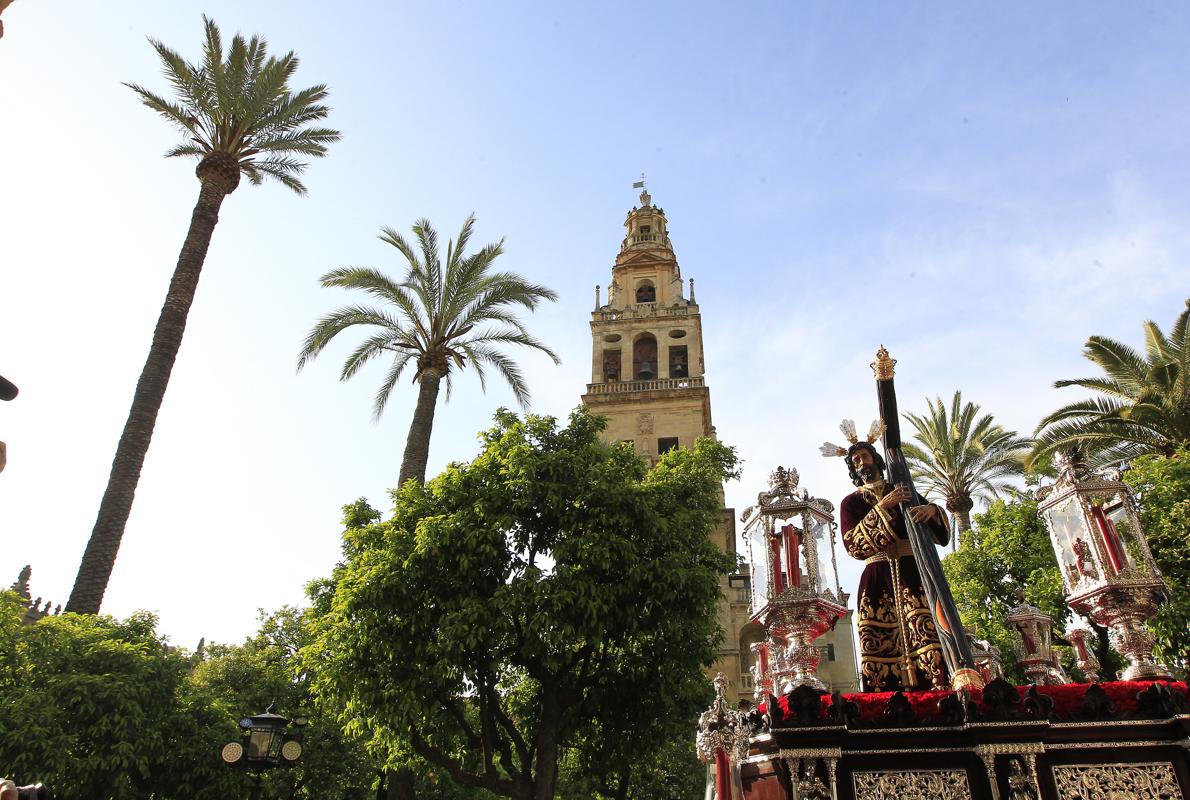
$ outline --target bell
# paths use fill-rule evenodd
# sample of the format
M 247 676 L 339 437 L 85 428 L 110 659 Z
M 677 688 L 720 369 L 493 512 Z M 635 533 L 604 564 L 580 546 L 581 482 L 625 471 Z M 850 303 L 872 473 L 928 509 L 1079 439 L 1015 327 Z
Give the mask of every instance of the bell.
M 642 364 L 639 373 L 640 379 L 649 380 L 653 379 L 655 375 L 652 365 L 647 362 Z

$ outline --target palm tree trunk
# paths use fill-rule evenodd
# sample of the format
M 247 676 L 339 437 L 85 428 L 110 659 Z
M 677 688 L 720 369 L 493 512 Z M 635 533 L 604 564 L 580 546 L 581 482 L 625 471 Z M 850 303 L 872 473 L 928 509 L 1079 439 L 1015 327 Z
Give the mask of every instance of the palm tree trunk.
M 431 370 L 426 370 L 421 374 L 419 394 L 409 430 L 398 481 L 398 486 L 404 485 L 409 479 L 415 479 L 419 484 L 424 483 L 427 466 L 429 446 L 433 425 L 436 402 L 442 376 Z
M 975 505 L 970 496 L 961 494 L 947 497 L 946 504 L 946 509 L 954 515 L 955 527 L 951 540 L 952 552 L 956 552 L 961 534 L 971 529 L 971 511 Z
M 426 370 L 420 376 L 418 397 L 408 434 L 397 486 L 402 486 L 411 478 L 424 485 L 428 459 L 429 445 L 432 431 L 436 402 L 442 377 L 432 370 Z M 385 777 L 388 788 L 387 795 L 388 800 L 414 800 L 416 793 L 414 778 L 411 768 L 406 767 L 393 771 L 386 770 Z
M 204 180 L 153 337 L 149 353 L 135 390 L 130 412 L 118 445 L 95 525 L 65 611 L 97 615 L 117 556 L 157 417 L 181 342 L 201 271 L 222 203 L 227 194 L 226 184 Z

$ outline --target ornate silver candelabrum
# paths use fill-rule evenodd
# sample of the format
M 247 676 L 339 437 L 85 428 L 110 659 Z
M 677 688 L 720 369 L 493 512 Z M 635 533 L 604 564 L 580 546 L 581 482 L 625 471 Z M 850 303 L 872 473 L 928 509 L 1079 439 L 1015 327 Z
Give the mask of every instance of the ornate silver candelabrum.
M 1114 646 L 1130 663 L 1120 676 L 1125 680 L 1171 678 L 1169 669 L 1155 660 L 1153 652 L 1154 638 L 1144 625 L 1168 596 L 1168 590 L 1154 562 L 1139 521 L 1135 499 L 1116 469 L 1089 471 L 1078 458 L 1062 455 L 1055 461 L 1061 472 L 1056 483 L 1038 491 L 1039 513 L 1048 528 L 1061 571 L 1067 603 L 1075 612 L 1111 630 Z
M 1020 604 L 1005 617 L 1005 625 L 1017 634 L 1016 648 L 1019 662 L 1032 683 L 1053 685 L 1069 683 L 1069 679 L 1062 670 L 1052 647 L 1052 620 L 1038 608 L 1024 602 L 1024 593 L 1018 590 L 1017 599 Z
M 776 694 L 784 694 L 803 684 L 825 692 L 827 687 L 816 675 L 821 652 L 812 643 L 846 613 L 834 556 L 836 532 L 832 505 L 824 499 L 811 497 L 805 490 L 797 492 L 798 471 L 779 467 L 770 476 L 769 491 L 759 493 L 757 504 L 744 512 L 745 536 L 748 543 L 752 582 L 752 618 L 766 629 L 766 641 L 759 644 L 755 683 Z
M 748 757 L 750 745 L 750 734 L 745 714 L 729 706 L 726 699 L 726 692 L 729 681 L 723 673 L 718 673 L 713 683 L 717 695 L 711 706 L 700 716 L 696 738 L 696 753 L 703 763 L 714 764 L 718 797 L 744 796 L 738 784 L 740 764 Z

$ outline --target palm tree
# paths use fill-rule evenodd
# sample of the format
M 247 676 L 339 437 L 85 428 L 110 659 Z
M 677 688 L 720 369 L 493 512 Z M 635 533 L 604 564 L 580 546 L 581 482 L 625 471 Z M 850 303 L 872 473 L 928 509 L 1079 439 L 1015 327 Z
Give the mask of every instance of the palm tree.
M 224 58 L 221 33 L 214 22 L 204 16 L 205 38 L 202 61 L 192 65 L 159 41 L 149 39 L 160 58 L 176 98 L 169 100 L 137 85 L 127 84 L 145 104 L 184 132 L 185 140 L 165 155 L 196 157 L 199 195 L 132 402 L 130 413 L 117 447 L 107 487 L 66 610 L 97 614 L 113 567 L 164 394 L 177 355 L 200 274 L 223 200 L 236 189 L 243 174 L 253 185 L 272 177 L 300 195 L 307 190 L 297 177 L 305 167 L 299 156 L 323 157 L 326 144 L 340 139 L 337 130 L 307 126 L 328 115 L 326 86 L 320 85 L 293 92 L 288 84 L 299 63 L 292 51 L 280 58 L 267 56 L 266 41 L 255 35 L 248 41 L 236 34 Z
M 438 235 L 427 219 L 418 220 L 412 229 L 417 241 L 416 249 L 393 228 L 383 227 L 379 239 L 396 248 L 408 263 L 405 275 L 399 283 L 378 270 L 361 266 L 336 269 L 320 278 L 324 286 L 362 290 L 386 305 L 382 308 L 356 305 L 344 306 L 320 319 L 306 337 L 298 360 L 299 371 L 341 332 L 357 324 L 377 329 L 350 354 L 341 368 L 340 379 L 346 381 L 376 356 L 391 355 L 386 375 L 374 397 L 374 418 L 379 419 L 400 376 L 412 365 L 412 379 L 419 384 L 419 393 L 402 458 L 398 486 L 411 479 L 424 482 L 436 402 L 443 380 L 450 400 L 453 372 L 471 366 L 486 390 L 486 367 L 490 367 L 508 382 L 522 407 L 529 403 L 529 391 L 519 367 L 500 349 L 504 345 L 519 345 L 543 351 L 559 364 L 555 353 L 529 333 L 508 306 L 520 305 L 532 312 L 542 300 L 557 300 L 554 290 L 528 282 L 516 273 L 491 271 L 492 262 L 503 252 L 503 240 L 465 256 L 475 219 L 473 214 L 466 219 L 456 241 L 448 242 L 444 260 L 439 257 Z
M 905 443 L 902 449 L 920 486 L 945 498 L 945 507 L 955 516 L 957 534 L 971 529 L 970 513 L 976 499 L 987 501 L 1012 488 L 1005 478 L 1023 473 L 1023 457 L 1032 442 L 998 425 L 990 414 L 980 415 L 981 406 L 969 402 L 963 403 L 960 391 L 955 391 L 948 413 L 941 399 L 928 400 L 928 414 L 923 417 L 910 413 L 903 414 L 916 430 L 914 437 L 917 444 Z
M 1043 419 L 1037 429 L 1033 459 L 1075 446 L 1084 451 L 1094 463 L 1110 463 L 1150 453 L 1170 456 L 1181 445 L 1190 443 L 1190 349 L 1188 339 L 1190 324 L 1190 303 L 1176 320 L 1167 338 L 1153 321 L 1144 322 L 1145 350 L 1143 355 L 1125 344 L 1106 337 L 1092 336 L 1085 345 L 1084 356 L 1103 370 L 1105 377 L 1055 381 L 1055 388 L 1077 386 L 1097 392 L 1100 396 L 1072 403 L 1057 410 Z

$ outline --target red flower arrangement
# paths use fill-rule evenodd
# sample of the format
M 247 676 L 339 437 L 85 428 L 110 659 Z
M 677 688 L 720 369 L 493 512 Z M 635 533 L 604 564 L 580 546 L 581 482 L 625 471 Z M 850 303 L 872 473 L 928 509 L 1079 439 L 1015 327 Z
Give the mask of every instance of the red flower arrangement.
M 1052 713 L 1059 717 L 1076 716 L 1081 710 L 1084 696 L 1090 684 L 1036 686 L 1038 693 L 1053 699 Z M 1098 684 L 1119 715 L 1125 716 L 1136 711 L 1138 707 L 1137 695 L 1151 686 L 1153 681 L 1118 681 Z M 881 720 L 893 692 L 857 693 L 842 696 L 845 700 L 853 702 L 858 706 L 860 723 L 872 723 Z M 907 692 L 905 696 L 919 719 L 923 721 L 936 720 L 940 715 L 938 707 L 939 701 L 953 693 L 948 691 Z M 1163 682 L 1170 691 L 1188 697 L 1187 684 L 1183 682 Z M 974 703 L 981 712 L 988 708 L 983 703 L 982 690 L 976 689 L 971 692 Z M 789 695 L 776 699 L 783 715 L 790 716 Z M 822 698 L 823 718 L 832 703 L 832 697 L 826 694 Z M 1031 686 L 1016 687 L 1022 698 Z M 763 713 L 766 705 L 762 703 L 759 710 Z

